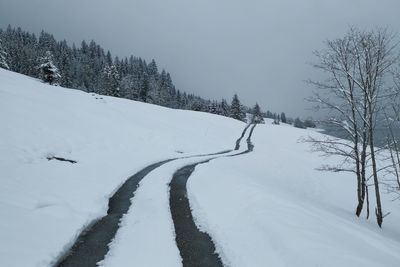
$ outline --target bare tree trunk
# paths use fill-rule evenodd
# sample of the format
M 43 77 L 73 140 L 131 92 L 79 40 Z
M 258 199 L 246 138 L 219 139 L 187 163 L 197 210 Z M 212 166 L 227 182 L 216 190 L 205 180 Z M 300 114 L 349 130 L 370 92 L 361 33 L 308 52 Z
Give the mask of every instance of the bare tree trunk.
M 354 142 L 355 164 L 356 170 L 357 184 L 357 188 L 358 204 L 356 210 L 356 216 L 359 217 L 362 211 L 364 202 L 365 194 L 365 188 L 362 175 L 361 172 L 363 171 L 362 167 L 360 158 L 359 145 L 359 136 L 358 131 L 356 108 L 354 104 L 351 109 L 352 110 L 353 126 L 355 134 L 354 137 Z M 351 103 L 355 103 L 353 92 L 353 90 L 350 90 L 350 97 Z M 349 83 L 350 84 L 351 82 L 350 77 L 348 77 Z
M 369 193 L 368 189 L 369 190 L 367 185 L 365 186 L 366 196 L 367 211 L 367 215 L 366 218 L 369 219 L 370 211 L 369 206 L 370 208 L 369 199 Z
M 400 168 L 400 153 L 398 145 L 398 142 L 393 132 L 392 125 L 388 125 L 389 130 L 390 138 L 388 138 L 387 143 L 390 155 L 392 168 L 396 179 L 397 185 L 397 190 L 400 190 L 400 172 L 399 174 Z
M 376 199 L 376 207 L 375 212 L 378 225 L 381 227 L 383 222 L 383 217 L 381 201 L 380 195 L 379 184 L 378 176 L 377 171 L 375 154 L 374 141 L 374 135 L 373 131 L 374 131 L 373 127 L 371 127 L 373 124 L 373 120 L 372 116 L 370 115 L 370 119 L 369 138 L 370 150 L 372 167 L 374 182 L 375 193 Z M 369 105 L 369 111 L 371 115 L 373 111 L 371 105 Z
M 362 211 L 364 202 L 365 201 L 366 187 L 366 170 L 365 172 L 366 164 L 366 154 L 363 149 L 362 153 L 361 151 L 361 156 L 359 164 L 360 166 L 360 170 L 359 177 L 357 177 L 358 181 L 358 203 L 356 211 L 356 215 L 359 217 Z
M 367 130 L 368 126 L 366 120 L 363 120 L 362 137 L 362 147 L 360 159 L 360 167 L 361 183 L 360 188 L 361 186 L 361 197 L 363 204 L 368 188 L 367 189 L 366 179 L 367 150 L 368 144 L 368 135 Z M 366 118 L 368 110 L 367 107 L 367 99 L 365 95 L 364 94 L 363 105 L 363 117 Z M 369 216 L 369 200 L 367 197 L 367 219 Z M 357 216 L 360 216 L 361 212 L 361 210 L 357 213 Z

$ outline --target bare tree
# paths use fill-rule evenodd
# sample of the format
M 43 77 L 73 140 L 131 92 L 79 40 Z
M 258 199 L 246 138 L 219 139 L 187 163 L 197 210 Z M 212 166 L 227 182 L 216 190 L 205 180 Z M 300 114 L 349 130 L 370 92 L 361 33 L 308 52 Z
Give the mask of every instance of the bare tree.
M 389 164 L 387 169 L 387 173 L 391 175 L 394 179 L 395 184 L 390 183 L 388 186 L 389 186 L 389 191 L 394 192 L 400 194 L 400 141 L 396 137 L 393 131 L 393 126 L 388 126 L 389 132 L 387 136 L 386 145 L 387 151 L 388 149 L 389 159 Z
M 343 171 L 351 172 L 356 175 L 357 183 L 357 201 L 356 215 L 360 216 L 364 204 L 366 180 L 365 176 L 366 154 L 366 146 L 359 146 L 366 143 L 366 130 L 363 123 L 360 124 L 360 109 L 359 105 L 360 101 L 360 94 L 356 92 L 356 86 L 352 76 L 356 76 L 357 71 L 355 59 L 353 53 L 353 35 L 350 33 L 344 38 L 326 42 L 327 47 L 324 51 L 315 52 L 319 62 L 313 66 L 322 71 L 327 77 L 323 82 L 310 81 L 318 90 L 310 100 L 315 103 L 317 109 L 321 109 L 328 110 L 330 117 L 323 121 L 328 127 L 339 130 L 344 133 L 347 140 L 333 137 L 326 136 L 322 141 L 311 137 L 307 140 L 312 143 L 315 150 L 324 152 L 326 156 L 337 155 L 343 158 L 342 163 L 336 166 L 324 166 L 320 169 L 336 172 Z
M 365 104 L 366 116 L 362 118 L 368 129 L 368 141 L 370 153 L 372 170 L 372 176 L 374 181 L 374 185 L 376 201 L 376 205 L 375 212 L 378 225 L 382 225 L 384 215 L 383 215 L 380 195 L 378 173 L 376 158 L 376 153 L 374 133 L 376 123 L 385 102 L 385 98 L 388 96 L 385 84 L 385 79 L 390 72 L 390 69 L 397 59 L 393 53 L 396 46 L 393 42 L 393 36 L 388 34 L 386 30 L 381 30 L 366 32 L 361 32 L 353 30 L 354 40 L 354 52 L 358 71 L 358 75 L 351 77 L 362 93 L 365 99 Z
M 397 198 L 400 198 L 400 138 L 394 133 L 395 129 L 400 129 L 400 92 L 399 73 L 395 73 L 395 87 L 397 90 L 391 98 L 392 100 L 390 104 L 389 102 L 385 111 L 385 115 L 386 127 L 388 130 L 386 141 L 386 148 L 388 152 L 388 156 L 389 164 L 387 165 L 386 174 L 389 174 L 389 179 L 387 182 L 387 188 L 390 193 L 394 193 L 398 195 Z
M 376 207 L 375 212 L 378 225 L 382 225 L 383 219 L 382 206 L 380 198 L 378 171 L 376 160 L 376 150 L 374 140 L 374 129 L 385 98 L 385 78 L 397 58 L 392 55 L 396 45 L 392 45 L 393 38 L 384 30 L 364 32 L 352 28 L 344 38 L 331 41 L 327 41 L 327 49 L 315 53 L 319 61 L 314 67 L 324 72 L 327 77 L 323 82 L 310 81 L 318 90 L 311 99 L 320 108 L 329 110 L 330 118 L 324 121 L 328 125 L 345 133 L 344 139 L 327 137 L 323 140 L 317 140 L 313 138 L 308 139 L 316 150 L 321 151 L 328 155 L 336 155 L 342 157 L 342 163 L 337 166 L 324 166 L 320 169 L 332 171 L 349 171 L 355 173 L 357 181 L 357 197 L 358 201 L 355 215 L 360 216 L 368 189 L 366 182 L 368 180 L 366 168 L 371 167 L 376 199 Z

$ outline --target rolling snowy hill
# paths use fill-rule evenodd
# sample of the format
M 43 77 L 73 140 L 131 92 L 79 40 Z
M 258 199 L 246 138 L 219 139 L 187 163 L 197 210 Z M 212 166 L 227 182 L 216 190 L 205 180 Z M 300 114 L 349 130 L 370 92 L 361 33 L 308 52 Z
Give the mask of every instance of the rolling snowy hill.
M 108 199 L 126 179 L 149 164 L 166 159 L 218 152 L 233 148 L 245 125 L 235 120 L 205 113 L 169 109 L 133 101 L 90 94 L 80 91 L 49 86 L 29 77 L 0 69 L 0 120 L 2 125 L 0 135 L 0 236 L 2 240 L 0 247 L 0 266 L 50 266 L 68 249 L 85 226 L 107 213 Z M 255 128 L 252 140 L 255 147 L 253 152 L 233 157 L 222 157 L 196 167 L 188 183 L 188 194 L 195 221 L 200 228 L 209 233 L 224 264 L 230 266 L 398 266 L 400 262 L 400 201 L 392 202 L 390 196 L 384 195 L 384 210 L 391 213 L 385 220 L 383 230 L 377 227 L 373 218 L 368 221 L 354 216 L 356 182 L 351 175 L 319 172 L 314 170 L 327 160 L 311 152 L 307 144 L 297 142 L 301 136 L 321 134 L 313 131 L 301 130 L 285 125 L 273 125 L 269 122 Z M 166 164 L 145 176 L 133 198 L 131 208 L 125 216 L 105 258 L 100 264 L 104 266 L 181 266 L 181 258 L 175 243 L 174 225 L 169 210 L 169 184 L 175 171 L 183 166 L 215 157 L 211 155 L 180 159 Z M 59 161 L 53 157 L 68 159 L 77 162 Z
M 253 140 L 255 147 L 253 153 L 230 159 L 220 158 L 207 165 L 199 166 L 189 181 L 188 189 L 195 215 L 201 228 L 210 233 L 227 266 L 360 266 L 398 266 L 400 262 L 400 201 L 391 201 L 395 197 L 383 194 L 384 211 L 392 213 L 385 218 L 383 229 L 378 228 L 373 212 L 375 200 L 371 195 L 371 213 L 369 221 L 365 219 L 365 213 L 358 219 L 354 214 L 356 199 L 356 182 L 353 174 L 323 172 L 316 170 L 320 166 L 340 159 L 320 157 L 317 153 L 310 153 L 310 145 L 299 142 L 299 137 L 310 135 L 319 136 L 317 132 L 299 129 L 284 125 L 259 125 L 254 133 Z
M 0 219 L 0 235 L 5 242 L 0 247 L 0 266 L 47 266 L 75 237 L 84 226 L 107 211 L 107 199 L 120 185 L 128 177 L 146 165 L 160 160 L 187 155 L 210 153 L 232 148 L 237 137 L 242 131 L 244 124 L 235 120 L 204 113 L 177 110 L 121 99 L 94 95 L 75 90 L 49 86 L 31 78 L 0 69 L 0 119 L 2 123 L 0 135 Z M 76 160 L 76 164 L 54 160 L 47 160 L 48 155 Z

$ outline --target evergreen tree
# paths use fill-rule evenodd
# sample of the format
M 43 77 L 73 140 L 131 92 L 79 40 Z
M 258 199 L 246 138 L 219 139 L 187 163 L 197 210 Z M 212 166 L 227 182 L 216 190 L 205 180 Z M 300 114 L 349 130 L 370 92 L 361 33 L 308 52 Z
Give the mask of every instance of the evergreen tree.
M 69 88 L 73 86 L 73 79 L 74 75 L 73 70 L 73 64 L 71 54 L 72 53 L 66 41 L 64 39 L 59 45 L 59 56 L 58 60 L 59 68 L 61 76 L 60 83 L 61 86 Z
M 280 118 L 282 122 L 283 123 L 287 123 L 287 119 L 285 114 L 286 113 L 282 112 Z
M 110 51 L 107 51 L 106 60 L 106 64 L 110 66 L 113 64 L 112 57 Z
M 103 69 L 104 87 L 104 93 L 107 95 L 116 97 L 120 97 L 120 87 L 119 89 L 120 84 L 119 80 L 120 78 L 119 74 L 115 65 L 108 66 L 108 65 Z
M 148 102 L 148 96 L 150 88 L 149 79 L 149 78 L 147 74 L 148 73 L 144 73 L 144 74 L 141 86 L 139 92 L 139 99 L 144 102 Z
M 235 94 L 232 100 L 231 104 L 230 117 L 241 121 L 245 121 L 246 117 L 246 115 L 242 108 L 242 106 L 238 97 L 237 94 Z
M 294 121 L 294 122 L 293 126 L 297 128 L 303 128 L 301 129 L 307 128 L 303 125 L 305 124 L 298 118 L 297 117 Z
M 223 98 L 220 105 L 221 107 L 221 115 L 228 117 L 229 117 L 230 113 L 230 108 L 226 100 L 224 99 Z
M 4 48 L 3 49 L 1 38 L 0 41 L 0 68 L 9 69 L 9 67 L 7 63 L 7 54 Z
M 176 99 L 176 108 L 178 108 L 178 109 L 182 108 L 183 104 L 183 100 L 180 90 L 177 90 Z
M 59 81 L 61 77 L 58 68 L 54 65 L 53 61 L 53 57 L 50 51 L 46 51 L 46 52 L 45 56 L 40 59 L 41 64 L 39 66 L 39 76 L 42 80 L 43 82 L 48 83 L 51 85 L 59 85 Z
M 138 100 L 139 98 L 139 93 L 141 86 L 141 82 L 138 75 L 136 74 L 129 74 L 122 78 L 122 79 L 120 83 L 120 87 L 121 91 L 120 90 L 121 97 L 133 100 Z
M 154 59 L 148 64 L 147 69 L 147 74 L 150 76 L 156 76 L 158 74 L 158 70 L 157 65 Z
M 209 111 L 207 112 L 214 114 L 219 114 L 218 107 L 218 105 L 216 101 L 213 101 L 209 106 Z
M 182 100 L 180 99 L 181 97 L 179 93 L 179 97 L 176 91 L 170 89 L 173 87 L 172 82 L 170 78 L 165 70 L 162 70 L 161 74 L 155 74 L 158 78 L 156 81 L 155 87 L 157 92 L 156 97 L 157 95 L 157 103 L 163 106 L 166 106 L 174 108 L 178 108 L 180 104 L 178 103 Z M 156 70 L 156 63 L 155 62 L 151 63 L 152 67 L 150 67 Z
M 279 122 L 279 116 L 275 113 L 273 113 L 273 124 L 277 125 L 281 124 Z
M 38 42 L 38 48 L 45 52 L 50 51 L 53 55 L 56 48 L 56 42 L 52 34 L 47 33 L 42 30 L 39 37 Z
M 197 111 L 204 111 L 204 108 L 205 110 L 203 103 L 196 98 L 189 101 L 191 102 L 190 109 L 190 110 Z
M 252 112 L 252 123 L 260 124 L 261 123 L 265 123 L 262 114 L 261 110 L 257 102 L 256 105 L 253 107 Z

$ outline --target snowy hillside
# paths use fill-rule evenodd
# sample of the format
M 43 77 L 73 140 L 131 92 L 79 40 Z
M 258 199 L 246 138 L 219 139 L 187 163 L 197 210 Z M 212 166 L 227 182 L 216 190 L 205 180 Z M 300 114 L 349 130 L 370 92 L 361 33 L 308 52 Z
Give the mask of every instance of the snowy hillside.
M 49 86 L 31 78 L 0 69 L 0 119 L 2 123 L 0 135 L 0 168 L 1 172 L 0 201 L 0 235 L 6 244 L 0 246 L 0 266 L 47 266 L 70 243 L 85 225 L 106 212 L 108 198 L 122 182 L 134 173 L 150 163 L 179 156 L 209 153 L 233 148 L 236 139 L 243 129 L 244 124 L 235 120 L 204 113 L 169 109 L 133 101 L 108 97 L 102 97 L 75 90 Z M 61 157 L 77 161 L 76 164 L 54 160 L 46 160 L 48 156 Z
M 354 215 L 356 196 L 356 182 L 354 176 L 348 173 L 319 172 L 315 169 L 329 161 L 334 162 L 339 159 L 320 157 L 315 153 L 310 153 L 309 145 L 299 142 L 300 137 L 310 135 L 316 136 L 321 135 L 314 131 L 299 129 L 284 125 L 258 125 L 253 137 L 255 147 L 253 153 L 230 159 L 222 158 L 198 167 L 188 183 L 188 190 L 194 212 L 202 229 L 210 233 L 220 253 L 228 266 L 369 266 L 400 266 L 400 201 L 392 201 L 393 197 L 383 193 L 385 213 L 392 212 L 386 219 L 382 230 L 377 227 L 373 212 L 367 222 L 363 213 L 360 219 Z M 373 210 L 375 200 L 371 197 L 371 209 Z
M 301 136 L 321 134 L 315 131 L 301 130 L 285 125 L 273 125 L 269 122 L 264 125 L 256 125 L 252 137 L 250 129 L 244 134 L 239 153 L 246 152 L 246 138 L 254 144 L 254 151 L 238 155 L 233 151 L 222 154 L 183 158 L 165 163 L 145 176 L 137 189 L 128 213 L 124 215 L 104 260 L 100 262 L 100 266 L 182 266 L 181 254 L 175 242 L 174 224 L 170 210 L 170 183 L 177 170 L 185 166 L 211 159 L 208 163 L 197 165 L 187 184 L 189 201 L 197 225 L 211 236 L 217 251 L 226 266 L 248 267 L 265 266 L 398 266 L 400 262 L 400 201 L 391 202 L 389 195 L 384 195 L 384 210 L 391 213 L 385 220 L 383 229 L 378 228 L 373 218 L 368 221 L 354 216 L 356 182 L 351 175 L 320 172 L 314 170 L 327 160 L 311 152 L 307 144 L 297 142 Z M 51 266 L 68 250 L 84 227 L 107 213 L 108 199 L 126 179 L 150 164 L 167 159 L 232 150 L 246 125 L 233 119 L 204 113 L 169 109 L 133 101 L 84 93 L 80 91 L 49 86 L 29 77 L 0 69 L 0 120 L 2 124 L 0 135 L 0 234 L 2 241 L 0 248 L 0 266 Z M 72 161 L 58 161 L 55 157 Z

